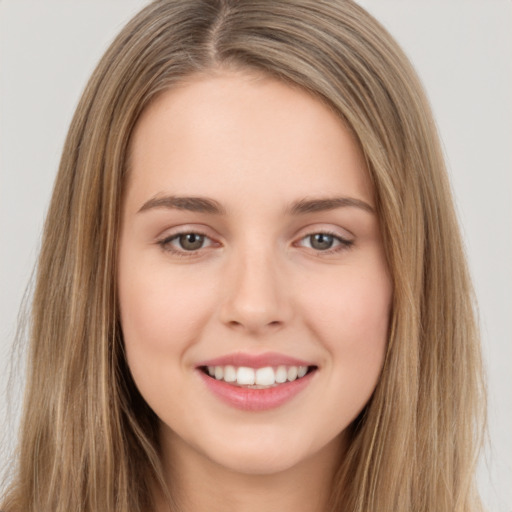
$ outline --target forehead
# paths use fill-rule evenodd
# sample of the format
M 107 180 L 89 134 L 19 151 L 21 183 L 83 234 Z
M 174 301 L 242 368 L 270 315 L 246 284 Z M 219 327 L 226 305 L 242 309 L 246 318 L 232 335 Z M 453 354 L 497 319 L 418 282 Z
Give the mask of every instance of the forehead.
M 372 199 L 372 189 L 364 157 L 355 138 L 340 119 L 326 105 L 303 90 L 265 76 L 236 72 L 226 72 L 212 75 L 193 77 L 177 87 L 163 93 L 144 111 L 135 128 L 130 145 L 130 177 L 128 188 L 139 196 L 166 193 L 213 195 L 221 200 L 227 192 L 241 196 L 249 194 L 293 200 L 295 195 L 329 195 L 334 187 L 342 188 L 338 193 L 350 193 L 368 201 Z

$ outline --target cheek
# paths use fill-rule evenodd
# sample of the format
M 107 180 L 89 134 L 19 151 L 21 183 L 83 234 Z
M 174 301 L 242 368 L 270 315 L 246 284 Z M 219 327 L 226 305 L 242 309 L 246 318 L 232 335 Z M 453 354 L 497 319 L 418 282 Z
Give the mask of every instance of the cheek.
M 326 333 L 327 338 L 340 334 L 348 343 L 351 338 L 355 344 L 356 340 L 372 344 L 373 340 L 377 341 L 386 337 L 390 313 L 392 290 L 389 276 L 384 272 L 353 272 L 348 268 L 345 276 L 328 279 L 325 283 L 319 282 L 314 294 L 309 294 L 307 310 L 311 311 L 310 319 L 318 318 L 317 325 Z
M 329 353 L 331 361 L 336 370 L 333 374 L 344 380 L 343 385 L 354 385 L 354 389 L 361 388 L 362 392 L 371 393 L 375 386 L 383 364 L 387 343 L 392 293 L 391 281 L 385 269 L 377 267 L 376 271 L 368 268 L 365 272 L 349 271 L 338 278 L 325 282 L 325 286 L 317 291 L 304 309 L 307 313 L 307 319 L 309 326 L 315 333 Z
M 211 316 L 211 308 L 215 302 L 211 287 L 205 286 L 203 276 L 190 274 L 184 275 L 179 268 L 140 259 L 137 265 L 127 265 L 128 260 L 126 250 L 124 254 L 125 260 L 120 260 L 119 283 L 119 307 L 125 349 L 128 366 L 139 391 L 149 405 L 157 414 L 170 408 L 174 411 L 180 411 L 183 406 L 179 400 L 171 400 L 167 390 L 174 389 L 173 397 L 178 397 L 185 393 L 184 383 L 180 376 L 187 365 L 187 350 L 199 340 L 201 331 Z
M 185 274 L 178 269 L 165 265 L 141 264 L 125 273 L 122 265 L 119 277 L 119 299 L 122 329 L 127 351 L 140 347 L 144 351 L 156 356 L 168 354 L 171 349 L 184 349 L 195 340 L 200 329 L 208 320 L 215 301 L 213 288 L 205 285 L 206 280 L 200 275 Z

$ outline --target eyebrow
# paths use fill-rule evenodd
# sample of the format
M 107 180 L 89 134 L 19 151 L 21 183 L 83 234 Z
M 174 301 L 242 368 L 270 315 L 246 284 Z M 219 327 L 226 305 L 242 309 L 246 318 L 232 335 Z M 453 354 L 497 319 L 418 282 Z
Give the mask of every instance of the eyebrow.
M 138 213 L 159 208 L 184 210 L 193 212 L 223 215 L 227 212 L 220 203 L 212 199 L 203 197 L 167 196 L 157 196 L 148 200 L 138 211 Z M 301 215 L 305 214 L 331 210 L 344 207 L 353 207 L 361 209 L 370 213 L 375 213 L 375 209 L 369 204 L 359 199 L 350 197 L 335 197 L 333 198 L 303 199 L 293 203 L 287 211 L 293 215 Z
M 334 197 L 332 198 L 304 199 L 293 204 L 290 209 L 290 213 L 295 215 L 300 214 L 305 214 L 331 210 L 343 207 L 352 207 L 359 208 L 370 213 L 375 213 L 375 209 L 369 204 L 359 199 L 350 197 Z
M 212 199 L 201 197 L 158 196 L 146 201 L 138 211 L 140 213 L 151 209 L 160 208 L 184 210 L 201 213 L 205 213 L 221 215 L 225 213 L 225 209 L 216 201 Z

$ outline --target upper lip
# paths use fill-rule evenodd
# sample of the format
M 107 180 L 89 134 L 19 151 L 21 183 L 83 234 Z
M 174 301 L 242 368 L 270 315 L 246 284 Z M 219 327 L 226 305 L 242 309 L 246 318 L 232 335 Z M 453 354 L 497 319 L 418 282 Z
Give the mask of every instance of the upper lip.
M 231 365 L 237 367 L 244 367 L 255 368 L 285 366 L 314 366 L 311 362 L 274 352 L 268 352 L 260 354 L 251 354 L 238 352 L 199 362 L 196 367 L 215 366 L 224 366 Z

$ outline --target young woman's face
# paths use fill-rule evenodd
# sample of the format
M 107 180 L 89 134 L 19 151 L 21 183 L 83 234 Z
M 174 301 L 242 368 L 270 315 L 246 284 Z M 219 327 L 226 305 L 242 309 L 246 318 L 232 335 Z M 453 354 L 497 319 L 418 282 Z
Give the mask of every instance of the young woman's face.
M 270 473 L 337 452 L 343 447 L 343 432 L 367 403 L 379 379 L 386 348 L 392 289 L 374 206 L 372 188 L 363 156 L 351 133 L 325 105 L 302 91 L 272 79 L 239 73 L 227 73 L 194 79 L 160 96 L 141 116 L 131 143 L 129 179 L 124 203 L 119 256 L 119 301 L 127 361 L 138 389 L 160 420 L 163 449 L 246 473 Z

